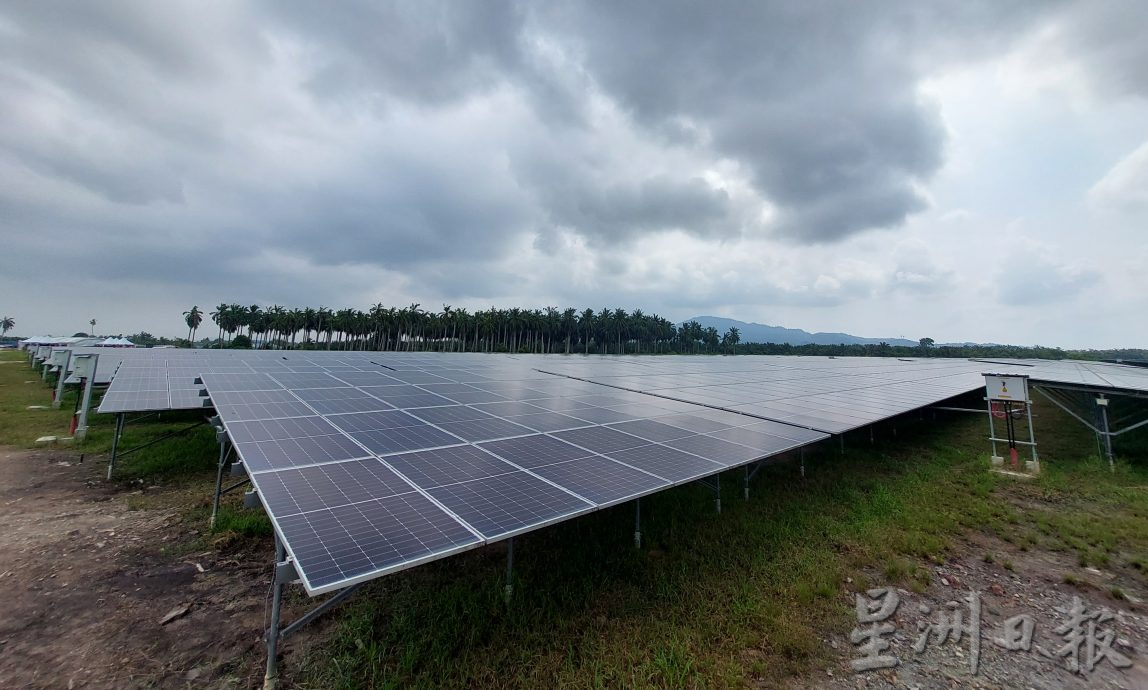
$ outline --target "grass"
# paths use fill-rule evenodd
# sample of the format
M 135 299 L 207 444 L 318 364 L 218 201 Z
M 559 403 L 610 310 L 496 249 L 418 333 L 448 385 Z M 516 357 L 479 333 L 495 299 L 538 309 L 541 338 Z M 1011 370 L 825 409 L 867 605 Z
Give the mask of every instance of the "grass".
M 1148 432 L 1121 436 L 1115 474 L 1096 455 L 1093 437 L 1050 405 L 1040 405 L 1036 421 L 1044 474 L 1032 482 L 1019 482 L 987 472 L 987 428 L 981 415 L 946 415 L 936 422 L 900 419 L 895 439 L 888 424 L 878 429 L 878 442 L 870 446 L 867 430 L 849 437 L 844 457 L 829 443 L 806 454 L 807 476 L 802 478 L 794 455 L 767 464 L 753 480 L 750 501 L 742 500 L 742 474 L 733 470 L 722 476 L 723 511 L 715 513 L 711 490 L 691 484 L 642 500 L 643 549 L 632 547 L 633 504 L 625 504 L 515 539 L 514 597 L 504 603 L 505 546 L 496 545 L 373 581 L 326 621 L 305 652 L 300 644 L 284 668 L 291 683 L 301 688 L 578 687 L 675 688 L 774 686 L 822 664 L 830 652 L 823 640 L 852 628 L 851 592 L 892 583 L 921 593 L 930 584 L 933 564 L 945 562 L 968 534 L 981 533 L 1003 540 L 1017 550 L 1063 551 L 1075 565 L 1109 569 L 1121 577 L 1106 589 L 1115 600 L 1144 590 L 1148 574 Z M 188 524 L 206 525 L 218 446 L 209 428 L 201 428 L 124 457 L 115 480 L 133 491 L 125 498 L 136 510 L 179 505 Z M 46 388 L 24 365 L 0 365 L 0 444 L 29 446 L 39 434 L 66 432 L 70 409 L 26 411 L 29 404 L 45 404 Z M 227 499 L 214 530 L 183 549 L 228 548 L 235 543 L 262 543 L 270 555 L 270 523 L 260 512 L 241 509 L 238 495 Z M 127 427 L 123 447 L 140 445 L 197 420 L 196 414 L 172 414 Z M 95 414 L 88 439 L 76 450 L 99 457 L 110 449 L 112 419 Z M 972 555 L 1011 571 L 1024 568 L 1024 561 L 1001 550 Z M 298 613 L 316 603 L 295 593 L 289 610 Z M 1066 583 L 1086 582 L 1079 572 L 1065 572 Z
M 23 353 L 7 350 L 0 350 L 0 419 L 4 420 L 0 427 L 0 445 L 23 447 L 31 447 L 38 437 L 47 435 L 68 436 L 71 417 L 75 404 L 75 394 L 71 393 L 63 398 L 59 410 L 52 409 L 52 389 L 40 379 L 39 373 L 28 367 Z M 28 410 L 29 406 L 45 406 L 49 409 Z
M 70 436 L 69 428 L 80 394 L 74 385 L 67 388 L 59 409 L 51 409 L 52 387 L 40 380 L 39 375 L 27 366 L 22 352 L 2 351 L 0 355 L 0 417 L 5 421 L 0 427 L 0 445 L 31 448 L 39 436 L 54 435 L 62 438 Z M 145 449 L 123 455 L 117 462 L 115 480 L 124 483 L 167 483 L 200 476 L 216 468 L 218 446 L 213 431 L 206 425 L 185 433 L 157 442 Z M 187 428 L 204 418 L 200 412 L 166 412 L 159 415 L 130 415 L 120 442 L 120 453 Z M 94 396 L 88 421 L 89 431 L 82 441 L 60 442 L 60 446 L 72 448 L 85 456 L 106 456 L 110 453 L 114 431 L 115 416 L 95 414 L 99 399 L 99 392 Z M 46 406 L 48 409 L 28 409 L 29 406 Z

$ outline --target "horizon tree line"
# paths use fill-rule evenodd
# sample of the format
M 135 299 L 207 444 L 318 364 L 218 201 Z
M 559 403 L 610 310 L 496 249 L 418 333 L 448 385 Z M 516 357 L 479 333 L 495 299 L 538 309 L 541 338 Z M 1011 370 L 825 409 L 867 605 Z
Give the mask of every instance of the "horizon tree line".
M 656 314 L 605 308 L 601 310 L 547 307 L 542 309 L 496 308 L 473 311 L 444 304 L 441 311 L 427 311 L 418 302 L 405 307 L 391 307 L 378 302 L 368 310 L 348 309 L 246 305 L 223 303 L 206 313 L 196 305 L 182 313 L 188 331 L 186 343 L 192 344 L 200 327 L 208 317 L 217 328 L 216 340 L 204 339 L 206 346 L 272 349 L 304 349 L 607 354 L 768 354 L 819 356 L 914 357 L 1014 357 L 1148 360 L 1148 351 L 1140 349 L 1092 350 L 1065 350 L 1058 347 L 995 345 L 939 345 L 931 338 L 921 338 L 916 345 L 892 345 L 887 342 L 860 344 L 803 344 L 742 342 L 740 330 L 734 326 L 724 333 L 693 320 L 678 325 Z M 148 340 L 179 343 L 141 333 Z
M 486 352 L 635 354 L 676 352 L 709 353 L 732 350 L 741 340 L 736 326 L 724 334 L 693 321 L 678 326 L 664 318 L 635 309 L 632 313 L 620 308 L 602 310 L 547 307 L 543 309 L 493 308 L 473 312 L 444 304 L 441 311 L 427 311 L 418 302 L 398 309 L 378 302 L 366 312 L 350 308 L 335 310 L 325 307 L 287 308 L 276 304 L 265 309 L 259 305 L 221 304 L 206 314 L 217 327 L 217 346 L 247 346 L 259 348 L 319 348 L 345 350 L 454 351 Z M 195 305 L 183 313 L 190 343 L 204 320 L 204 312 Z

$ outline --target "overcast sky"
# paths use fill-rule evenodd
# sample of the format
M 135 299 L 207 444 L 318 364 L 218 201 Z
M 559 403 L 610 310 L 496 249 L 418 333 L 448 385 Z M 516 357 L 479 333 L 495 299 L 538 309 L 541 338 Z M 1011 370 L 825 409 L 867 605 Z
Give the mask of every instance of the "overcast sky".
M 17 319 L 17 334 L 72 334 L 96 317 L 100 333 L 183 334 L 181 311 L 225 302 L 363 308 L 372 305 L 638 308 L 675 320 L 709 314 L 790 327 L 877 336 L 1097 347 L 1148 344 L 1148 2 L 665 2 L 225 2 L 32 2 L 0 1 L 0 313 Z

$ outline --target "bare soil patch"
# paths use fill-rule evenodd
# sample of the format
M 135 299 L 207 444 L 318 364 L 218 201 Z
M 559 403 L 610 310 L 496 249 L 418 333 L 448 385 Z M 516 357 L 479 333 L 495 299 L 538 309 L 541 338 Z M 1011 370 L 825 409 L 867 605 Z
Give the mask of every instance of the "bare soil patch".
M 178 501 L 147 501 L 163 508 L 140 507 L 130 493 L 101 481 L 102 462 L 79 464 L 73 453 L 0 448 L 0 602 L 0 688 L 183 688 L 191 682 L 198 687 L 250 687 L 260 682 L 261 638 L 270 572 L 265 554 L 224 553 L 202 545 L 206 525 L 186 525 Z
M 1106 570 L 1080 567 L 1070 554 L 1038 549 L 1024 549 L 986 534 L 971 533 L 955 544 L 943 564 L 922 564 L 932 571 L 931 583 L 920 593 L 896 588 L 901 603 L 889 621 L 897 630 L 885 638 L 891 645 L 883 654 L 895 656 L 901 661 L 895 668 L 855 672 L 850 661 L 865 656 L 849 638 L 855 623 L 824 640 L 832 651 L 830 663 L 791 684 L 791 688 L 838 688 L 946 690 L 958 688 L 1055 690 L 1097 688 L 1148 689 L 1148 618 L 1143 602 L 1146 593 L 1135 588 L 1116 599 L 1111 593 L 1118 574 Z M 1103 607 L 1113 614 L 1113 619 L 1097 626 L 1097 633 L 1112 631 L 1111 648 L 1131 661 L 1131 667 L 1120 669 L 1107 660 L 1100 660 L 1091 671 L 1068 669 L 1068 657 L 1056 655 L 1068 641 L 1055 630 L 1068 621 L 1075 596 L 1092 612 Z M 948 602 L 956 602 L 967 625 L 970 617 L 969 594 L 977 591 L 982 605 L 980 663 L 975 676 L 970 665 L 970 635 L 938 645 L 933 633 L 923 653 L 913 650 L 924 626 L 939 622 L 938 613 L 953 614 Z M 1004 621 L 1021 614 L 1032 616 L 1034 627 L 1031 650 L 1008 650 L 994 640 L 1004 639 Z M 882 574 L 874 570 L 866 587 L 881 587 L 887 584 Z M 849 583 L 842 595 L 853 607 L 856 584 Z M 1123 587 L 1136 586 L 1133 578 L 1118 578 Z M 1083 662 L 1088 651 L 1086 641 L 1078 658 Z

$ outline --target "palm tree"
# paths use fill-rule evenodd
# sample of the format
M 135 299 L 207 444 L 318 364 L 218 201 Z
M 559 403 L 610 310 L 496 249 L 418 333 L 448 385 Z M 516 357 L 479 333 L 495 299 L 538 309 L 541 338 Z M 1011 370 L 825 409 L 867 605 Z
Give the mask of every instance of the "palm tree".
M 612 314 L 612 322 L 616 330 L 618 346 L 618 354 L 624 354 L 623 340 L 623 336 L 626 329 L 627 321 L 627 313 L 624 309 L 616 308 Z
M 189 344 L 193 342 L 195 332 L 202 322 L 202 313 L 196 304 L 190 310 L 183 312 L 184 319 L 189 329 L 189 333 L 188 338 Z
M 14 319 L 8 316 L 4 316 L 0 321 L 0 329 L 2 329 L 2 333 L 0 335 L 4 335 L 16 325 Z
M 218 325 L 218 343 L 217 347 L 223 348 L 223 335 L 224 325 L 228 317 L 229 305 L 222 303 L 215 308 L 215 310 L 209 313 L 210 318 Z
M 95 327 L 97 322 L 95 318 L 92 318 L 89 323 L 91 328 L 91 335 L 94 336 L 95 334 Z
M 579 320 L 579 325 L 584 333 L 583 337 L 584 341 L 584 354 L 588 354 L 589 344 L 591 338 L 595 315 L 593 309 L 587 308 L 582 313 Z
M 740 331 L 735 327 L 731 327 L 723 336 L 721 342 L 724 347 L 730 352 L 732 352 L 734 347 L 740 342 Z

